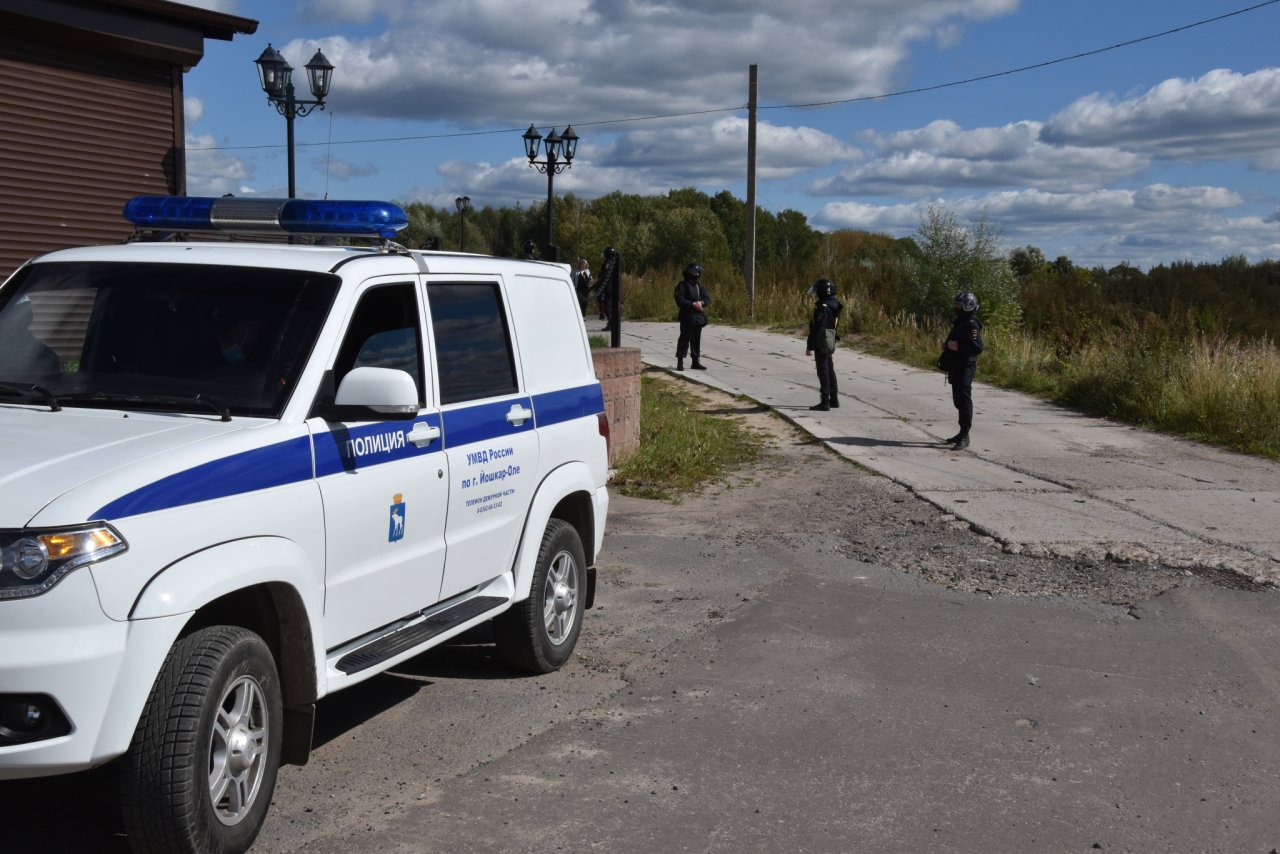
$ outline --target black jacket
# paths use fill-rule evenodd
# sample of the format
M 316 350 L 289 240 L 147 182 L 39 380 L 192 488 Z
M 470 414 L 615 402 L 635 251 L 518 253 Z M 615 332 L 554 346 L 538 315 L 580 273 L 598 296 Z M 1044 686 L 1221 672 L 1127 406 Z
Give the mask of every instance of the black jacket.
M 976 363 L 978 355 L 983 352 L 982 324 L 974 314 L 960 314 L 955 321 L 945 342 L 957 341 L 958 349 L 952 352 L 946 342 L 944 349 L 952 354 L 949 364 L 949 371 L 960 370 Z
M 682 324 L 690 322 L 691 318 L 697 311 L 693 306 L 694 302 L 701 301 L 704 309 L 710 304 L 711 299 L 707 290 L 699 281 L 691 281 L 683 279 L 676 285 L 674 293 L 675 301 L 679 309 L 679 320 Z
M 833 295 L 815 304 L 814 312 L 809 325 L 809 330 L 806 345 L 806 350 L 815 351 L 819 349 L 818 344 L 822 339 L 826 329 L 835 329 L 843 306 Z

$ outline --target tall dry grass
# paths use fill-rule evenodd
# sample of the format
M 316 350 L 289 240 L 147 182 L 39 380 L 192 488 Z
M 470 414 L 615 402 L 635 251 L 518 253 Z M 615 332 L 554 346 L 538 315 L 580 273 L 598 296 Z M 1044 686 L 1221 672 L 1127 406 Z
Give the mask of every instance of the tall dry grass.
M 1087 412 L 1178 434 L 1254 454 L 1280 460 L 1280 350 L 1269 340 L 1246 341 L 1220 334 L 1206 334 L 1184 326 L 1133 323 L 1123 327 L 1099 328 L 1068 352 L 1059 352 L 1060 345 L 1022 330 L 988 330 L 979 369 L 979 380 L 1023 391 Z M 905 312 L 891 314 L 856 292 L 842 295 L 848 305 L 845 340 L 858 348 L 923 368 L 932 368 L 947 330 L 946 325 L 924 322 Z M 809 301 L 796 283 L 758 283 L 753 306 L 740 279 L 713 287 L 712 323 L 801 330 L 809 316 Z M 680 271 L 673 270 L 642 278 L 624 277 L 624 316 L 636 320 L 675 320 L 673 292 Z

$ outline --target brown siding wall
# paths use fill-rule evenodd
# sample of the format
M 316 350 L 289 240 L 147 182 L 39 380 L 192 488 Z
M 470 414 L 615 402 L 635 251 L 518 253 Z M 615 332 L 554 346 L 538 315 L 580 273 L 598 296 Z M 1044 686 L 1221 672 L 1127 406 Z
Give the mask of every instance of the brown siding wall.
M 124 201 L 137 194 L 169 194 L 179 192 L 181 171 L 175 162 L 181 128 L 181 77 L 170 65 L 120 57 L 100 56 L 23 39 L 12 33 L 0 35 L 0 128 L 5 136 L 0 149 L 0 280 L 29 257 L 55 248 L 118 242 L 132 231 L 120 214 Z
M 609 463 L 612 468 L 628 459 L 640 446 L 640 381 L 642 366 L 640 348 L 592 349 L 596 376 L 601 382 L 610 429 L 610 443 Z

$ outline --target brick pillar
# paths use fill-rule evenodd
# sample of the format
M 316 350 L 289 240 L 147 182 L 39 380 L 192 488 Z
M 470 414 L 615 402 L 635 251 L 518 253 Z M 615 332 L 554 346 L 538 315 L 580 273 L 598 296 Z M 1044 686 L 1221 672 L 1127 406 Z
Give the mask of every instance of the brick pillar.
M 598 348 L 592 350 L 595 373 L 601 382 L 607 415 L 610 426 L 610 468 L 628 459 L 638 448 L 640 439 L 640 379 L 642 367 L 640 348 Z

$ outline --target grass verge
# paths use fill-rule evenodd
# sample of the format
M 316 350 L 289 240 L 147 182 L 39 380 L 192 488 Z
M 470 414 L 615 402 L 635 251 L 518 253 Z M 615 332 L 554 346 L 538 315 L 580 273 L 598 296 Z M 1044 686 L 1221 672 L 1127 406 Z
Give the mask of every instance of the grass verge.
M 641 433 L 639 450 L 615 471 L 613 487 L 622 494 L 679 503 L 682 494 L 692 491 L 705 482 L 719 480 L 732 469 L 756 460 L 765 446 L 767 439 L 762 433 L 746 426 L 741 419 L 715 410 L 703 398 L 660 373 L 648 370 L 641 378 Z

